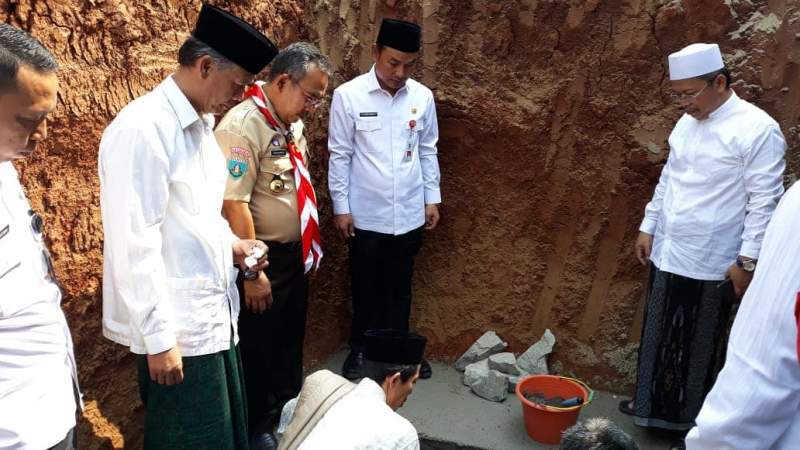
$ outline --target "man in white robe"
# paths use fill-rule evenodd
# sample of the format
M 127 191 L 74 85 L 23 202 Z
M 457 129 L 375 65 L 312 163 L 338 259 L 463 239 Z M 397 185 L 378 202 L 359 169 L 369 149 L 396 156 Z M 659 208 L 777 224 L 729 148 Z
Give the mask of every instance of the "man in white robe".
M 100 201 L 104 232 L 103 335 L 137 353 L 140 396 L 145 407 L 144 446 L 149 450 L 183 448 L 220 450 L 247 447 L 246 407 L 238 348 L 237 319 L 240 304 L 236 286 L 237 268 L 259 271 L 266 266 L 266 246 L 260 241 L 236 237 L 221 213 L 227 175 L 226 161 L 213 133 L 214 116 L 236 102 L 278 51 L 272 42 L 252 26 L 228 12 L 205 3 L 201 10 L 194 30 L 178 51 L 178 68 L 157 87 L 125 106 L 103 133 L 99 155 Z
M 638 362 L 636 390 L 633 401 L 620 403 L 620 410 L 633 416 L 636 425 L 682 432 L 690 429 L 722 363 L 730 314 L 733 305 L 746 290 L 756 266 L 765 229 L 783 191 L 785 141 L 778 125 L 767 113 L 737 96 L 731 86 L 731 78 L 717 44 L 693 44 L 669 56 L 670 85 L 673 99 L 684 112 L 669 137 L 670 153 L 651 201 L 647 205 L 635 248 L 637 257 L 642 264 L 652 266 Z M 682 442 L 677 442 L 673 448 L 682 448 Z

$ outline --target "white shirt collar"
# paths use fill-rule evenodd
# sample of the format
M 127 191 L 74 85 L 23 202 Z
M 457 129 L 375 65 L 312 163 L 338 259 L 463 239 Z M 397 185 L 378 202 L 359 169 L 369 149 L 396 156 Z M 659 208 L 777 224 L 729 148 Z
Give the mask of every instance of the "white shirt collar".
M 713 119 L 721 117 L 727 112 L 734 108 L 739 99 L 736 93 L 731 89 L 731 96 L 721 105 L 716 109 L 710 113 L 708 119 Z
M 374 397 L 385 403 L 386 401 L 386 394 L 382 387 L 373 380 L 369 378 L 363 378 L 358 384 L 355 389 L 358 392 L 371 397 Z
M 177 117 L 181 128 L 185 129 L 192 125 L 199 120 L 201 120 L 200 116 L 189 101 L 186 96 L 174 80 L 174 74 L 170 74 L 161 84 L 160 87 Z
M 378 80 L 376 71 L 374 63 L 369 71 L 367 76 L 368 88 L 368 92 L 373 92 L 377 90 L 383 90 Z M 396 95 L 401 92 L 408 89 L 408 79 L 402 88 L 401 88 L 394 94 Z

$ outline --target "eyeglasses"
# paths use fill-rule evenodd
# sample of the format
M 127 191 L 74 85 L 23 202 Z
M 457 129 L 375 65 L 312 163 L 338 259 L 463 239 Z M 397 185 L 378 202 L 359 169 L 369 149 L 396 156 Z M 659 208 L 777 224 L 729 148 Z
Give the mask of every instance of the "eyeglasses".
M 312 108 L 318 108 L 323 102 L 325 98 L 315 96 L 310 93 L 303 88 L 299 83 L 295 83 L 298 88 L 303 92 L 305 99 L 305 104 Z
M 693 94 L 673 93 L 669 94 L 668 97 L 673 103 L 687 103 L 695 100 L 710 84 L 706 84 L 702 89 L 697 92 Z

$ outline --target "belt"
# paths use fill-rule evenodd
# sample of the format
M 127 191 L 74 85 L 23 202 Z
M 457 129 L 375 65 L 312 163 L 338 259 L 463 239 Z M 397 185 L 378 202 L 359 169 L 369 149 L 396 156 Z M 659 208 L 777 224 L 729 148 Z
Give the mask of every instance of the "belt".
M 268 247 L 270 252 L 276 251 L 277 252 L 289 252 L 298 251 L 302 250 L 302 241 L 288 242 L 267 241 L 263 241 Z

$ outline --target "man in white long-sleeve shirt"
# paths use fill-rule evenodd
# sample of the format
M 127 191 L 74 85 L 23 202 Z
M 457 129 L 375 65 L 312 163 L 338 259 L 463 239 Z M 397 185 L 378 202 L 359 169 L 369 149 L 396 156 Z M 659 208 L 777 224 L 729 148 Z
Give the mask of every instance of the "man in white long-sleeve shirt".
M 687 436 L 686 445 L 687 450 L 794 450 L 800 447 L 800 364 L 798 352 L 798 313 L 800 305 L 800 183 L 796 183 L 782 199 L 766 231 L 755 276 L 743 299 L 732 329 L 725 364 L 696 419 L 697 425 Z
M 691 427 L 720 366 L 731 305 L 744 293 L 755 269 L 765 228 L 783 191 L 785 141 L 777 123 L 762 110 L 738 97 L 730 87 L 730 76 L 724 64 L 717 44 L 694 44 L 669 56 L 670 77 L 673 96 L 685 112 L 669 137 L 670 153 L 651 201 L 647 205 L 636 246 L 636 254 L 641 264 L 652 264 L 649 290 L 639 355 L 636 391 L 633 401 L 619 404 L 622 411 L 633 415 L 637 425 L 685 432 Z M 717 286 L 727 278 L 730 283 Z
M 58 87 L 58 63 L 52 54 L 37 40 L 24 31 L 3 23 L 0 27 L 0 450 L 75 449 L 76 402 L 78 398 L 76 366 L 69 329 L 60 305 L 62 293 L 53 273 L 49 255 L 43 241 L 42 218 L 31 209 L 11 160 L 28 157 L 47 136 L 47 115 L 56 108 Z
M 221 215 L 227 172 L 225 158 L 213 135 L 213 115 L 238 101 L 245 89 L 278 51 L 274 45 L 251 25 L 219 8 L 203 5 L 194 31 L 178 51 L 179 68 L 155 89 L 126 106 L 104 132 L 100 145 L 99 166 L 101 189 L 101 208 L 105 232 L 103 334 L 138 354 L 140 394 L 146 409 L 143 446 L 148 449 L 169 448 L 247 449 L 248 439 L 236 325 L 239 308 L 234 261 L 243 269 L 260 270 L 265 266 L 265 255 L 258 259 L 255 248 L 266 254 L 266 246 L 257 240 L 239 240 Z
M 363 361 L 363 334 L 365 330 L 389 328 L 408 330 L 414 257 L 422 247 L 422 229 L 433 230 L 439 221 L 438 205 L 441 201 L 437 155 L 438 127 L 433 94 L 428 88 L 409 77 L 409 72 L 418 58 L 421 30 L 418 25 L 398 20 L 384 19 L 373 50 L 374 65 L 370 71 L 338 87 L 334 92 L 330 115 L 329 140 L 329 187 L 333 203 L 335 226 L 349 245 L 353 310 L 350 342 L 351 352 L 344 364 L 343 375 L 351 379 L 357 378 Z M 424 360 L 421 378 L 430 377 L 430 366 Z

